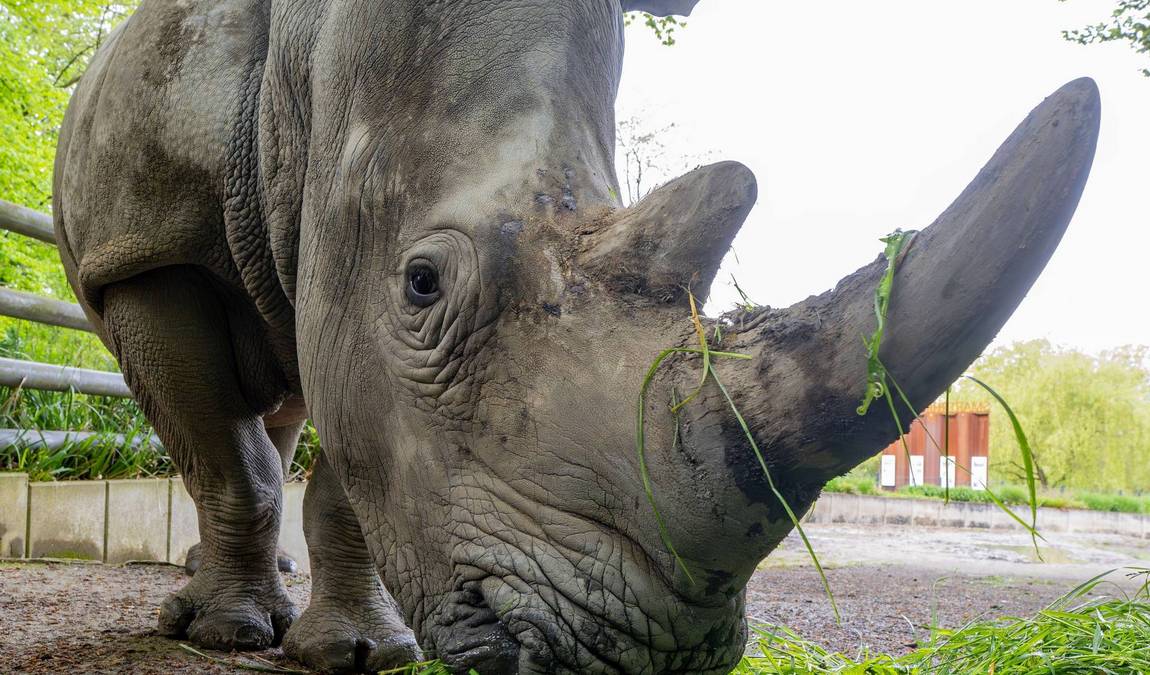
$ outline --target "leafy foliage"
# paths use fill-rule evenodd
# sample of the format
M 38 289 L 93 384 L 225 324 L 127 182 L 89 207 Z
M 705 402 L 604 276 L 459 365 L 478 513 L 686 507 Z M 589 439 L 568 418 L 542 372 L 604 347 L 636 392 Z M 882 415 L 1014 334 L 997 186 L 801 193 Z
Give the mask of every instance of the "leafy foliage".
M 686 28 L 687 23 L 673 16 L 657 17 L 645 12 L 628 12 L 624 18 L 626 27 L 639 22 L 652 30 L 657 40 L 665 46 L 673 46 L 676 42 L 674 34 L 678 28 Z
M 1150 0 L 1119 0 L 1108 21 L 1085 27 L 1081 29 L 1064 31 L 1062 36 L 1067 40 L 1081 44 L 1089 44 L 1127 41 L 1138 54 L 1150 54 Z M 1145 76 L 1150 77 L 1150 68 L 1145 68 L 1141 70 Z
M 129 13 L 128 5 L 91 0 L 0 0 L 0 139 L 0 198 L 42 211 L 50 207 L 52 169 L 58 130 L 74 83 L 86 67 L 87 61 L 117 22 Z M 67 299 L 72 297 L 53 248 L 6 232 L 0 239 L 0 285 Z
M 981 357 L 971 369 L 976 378 L 992 382 L 1005 399 L 1009 400 L 1034 449 L 1035 474 L 1043 487 L 1137 491 L 1150 486 L 1150 347 L 1122 347 L 1094 356 L 1072 349 L 1060 349 L 1041 339 L 999 348 Z M 1000 482 L 1017 482 L 1025 477 L 1024 460 L 1009 423 L 991 424 L 991 479 Z M 956 385 L 952 397 L 958 401 L 992 403 L 990 395 L 965 380 Z

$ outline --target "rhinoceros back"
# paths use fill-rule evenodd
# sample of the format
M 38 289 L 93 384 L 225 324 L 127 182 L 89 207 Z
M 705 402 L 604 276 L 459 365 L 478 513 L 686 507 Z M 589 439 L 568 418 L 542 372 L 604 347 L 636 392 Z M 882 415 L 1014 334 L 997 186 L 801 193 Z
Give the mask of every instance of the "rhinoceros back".
M 101 296 L 106 285 L 167 265 L 199 265 L 226 283 L 242 284 L 225 228 L 225 204 L 247 197 L 255 205 L 254 176 L 240 176 L 254 151 L 256 124 L 244 122 L 256 115 L 259 83 L 267 40 L 267 0 L 145 0 L 135 15 L 110 37 L 77 87 L 62 128 L 56 163 L 54 194 L 54 215 L 62 259 L 78 296 L 96 315 L 102 315 Z

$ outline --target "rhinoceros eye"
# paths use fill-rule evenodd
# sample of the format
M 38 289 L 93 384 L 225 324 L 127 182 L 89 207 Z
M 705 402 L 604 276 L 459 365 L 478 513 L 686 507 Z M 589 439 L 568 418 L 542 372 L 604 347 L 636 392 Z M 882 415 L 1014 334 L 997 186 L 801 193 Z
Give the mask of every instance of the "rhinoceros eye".
M 407 271 L 407 285 L 406 294 L 409 302 L 418 307 L 426 307 L 431 305 L 439 299 L 440 295 L 438 276 L 435 270 L 427 264 L 422 262 L 413 264 Z

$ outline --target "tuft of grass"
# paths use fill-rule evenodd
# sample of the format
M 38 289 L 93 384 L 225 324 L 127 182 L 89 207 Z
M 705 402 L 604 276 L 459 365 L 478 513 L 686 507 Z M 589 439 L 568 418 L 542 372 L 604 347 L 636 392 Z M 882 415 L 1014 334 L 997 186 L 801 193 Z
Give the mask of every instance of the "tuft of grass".
M 658 508 L 646 461 L 645 436 L 645 411 L 649 386 L 661 364 L 669 357 L 675 354 L 695 354 L 701 357 L 703 368 L 701 380 L 694 392 L 684 399 L 671 405 L 671 412 L 675 414 L 696 397 L 705 385 L 709 375 L 719 389 L 743 431 L 762 469 L 770 490 L 779 501 L 798 533 L 817 570 L 837 621 L 841 621 L 840 614 L 824 570 L 798 518 L 785 498 L 775 485 L 764 457 L 745 420 L 717 373 L 710 366 L 712 356 L 749 360 L 751 355 L 728 352 L 712 351 L 709 346 L 693 293 L 688 289 L 692 323 L 699 341 L 699 348 L 668 348 L 659 353 L 647 371 L 640 390 L 637 415 L 637 452 L 641 477 L 645 493 L 654 513 L 661 539 L 690 583 L 695 584 L 694 578 L 672 542 L 665 520 Z
M 748 312 L 754 311 L 759 305 L 750 299 L 744 290 L 741 287 L 732 273 L 731 277 L 731 281 L 736 291 L 740 297 L 740 307 L 743 311 Z
M 90 431 L 103 435 L 67 444 L 56 451 L 41 447 L 0 446 L 0 471 L 26 472 L 33 481 L 74 479 L 131 478 L 166 476 L 174 472 L 169 457 L 162 447 L 153 444 L 151 428 L 132 400 L 81 395 L 73 392 L 60 393 L 0 387 L 0 427 L 25 430 L 26 438 L 35 439 L 39 430 Z M 123 434 L 122 442 L 112 434 Z
M 1111 494 L 1088 492 L 1080 492 L 1075 495 L 1077 499 L 1086 508 L 1097 511 L 1124 513 L 1150 513 L 1150 498 L 1118 494 Z
M 1031 524 L 1030 531 L 1036 551 L 1038 550 L 1036 529 L 1037 525 L 1037 508 L 1035 464 L 1031 447 L 1022 427 L 1015 414 L 1004 398 L 988 385 L 971 375 L 964 376 L 986 390 L 1003 408 L 1009 419 L 1023 458 L 1025 476 L 1029 498 L 1029 505 L 1031 513 Z
M 927 644 L 902 657 L 863 651 L 853 657 L 827 650 L 782 626 L 756 626 L 757 645 L 762 656 L 745 657 L 733 673 L 737 675 L 756 675 L 768 673 L 825 673 L 943 675 L 991 673 L 998 675 L 1019 675 L 1035 673 L 1150 673 L 1150 584 L 1150 569 L 1127 568 L 1127 576 L 1142 578 L 1142 587 L 1131 597 L 1087 597 L 1117 569 L 1097 576 L 1081 584 L 1032 617 L 973 621 L 955 630 L 933 627 Z
M 863 340 L 867 351 L 867 382 L 864 397 L 857 410 L 859 416 L 866 415 L 872 402 L 876 399 L 889 394 L 886 386 L 887 372 L 878 357 L 886 326 L 886 320 L 897 262 L 913 240 L 918 231 L 912 230 L 905 232 L 897 228 L 893 233 L 879 239 L 885 244 L 884 255 L 887 260 L 887 268 L 874 292 L 874 307 L 877 323 L 875 330 L 870 337 Z

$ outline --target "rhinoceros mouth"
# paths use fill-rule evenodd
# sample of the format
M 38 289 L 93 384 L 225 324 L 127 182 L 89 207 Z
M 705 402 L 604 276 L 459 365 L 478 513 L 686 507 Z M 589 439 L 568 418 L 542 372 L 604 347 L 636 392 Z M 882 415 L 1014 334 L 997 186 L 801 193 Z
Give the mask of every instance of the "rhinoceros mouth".
M 429 651 L 448 666 L 454 672 L 476 672 L 493 675 L 516 672 L 521 646 L 485 600 L 479 582 L 466 580 L 447 596 L 431 619 L 427 633 L 432 643 Z

